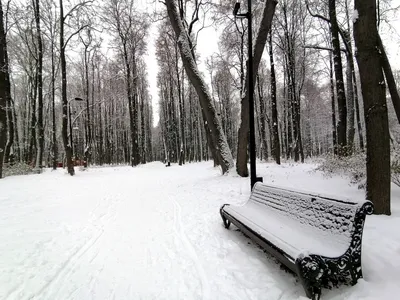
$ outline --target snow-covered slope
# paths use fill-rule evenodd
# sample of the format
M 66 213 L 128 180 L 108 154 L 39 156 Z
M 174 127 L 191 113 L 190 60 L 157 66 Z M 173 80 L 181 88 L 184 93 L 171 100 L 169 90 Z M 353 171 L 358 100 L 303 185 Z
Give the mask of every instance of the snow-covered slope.
M 249 179 L 233 175 L 221 176 L 219 170 L 211 167 L 212 163 L 202 163 L 166 168 L 160 162 L 134 168 L 126 167 L 94 168 L 71 177 L 62 170 L 36 175 L 8 177 L 0 181 L 0 299 L 83 299 L 244 299 L 305 299 L 304 291 L 294 276 L 283 271 L 276 262 L 237 231 L 224 229 L 218 210 L 223 203 L 239 204 L 246 201 L 250 193 Z M 363 269 L 365 278 L 355 286 L 323 291 L 323 299 L 397 299 L 400 292 L 400 238 L 398 231 L 400 224 L 400 190 L 393 187 L 393 213 L 391 217 L 367 216 L 363 244 Z M 363 192 L 348 184 L 347 180 L 338 177 L 324 178 L 321 173 L 312 171 L 316 165 L 276 165 L 259 163 L 258 172 L 265 177 L 263 182 L 362 200 Z

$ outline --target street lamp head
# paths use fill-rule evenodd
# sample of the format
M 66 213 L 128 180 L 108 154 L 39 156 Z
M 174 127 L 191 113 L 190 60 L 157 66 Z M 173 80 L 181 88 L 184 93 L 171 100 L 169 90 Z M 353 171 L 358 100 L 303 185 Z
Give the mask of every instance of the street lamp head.
M 233 14 L 235 17 L 236 17 L 240 8 L 240 2 L 236 2 L 234 7 Z
M 79 97 L 75 97 L 74 100 L 77 101 L 83 101 L 83 99 Z

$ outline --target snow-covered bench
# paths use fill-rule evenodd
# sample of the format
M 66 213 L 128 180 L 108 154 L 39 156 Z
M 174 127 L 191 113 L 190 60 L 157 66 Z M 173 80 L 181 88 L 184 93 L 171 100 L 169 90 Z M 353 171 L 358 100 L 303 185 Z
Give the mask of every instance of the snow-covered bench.
M 298 275 L 308 297 L 314 299 L 319 299 L 321 294 L 321 287 L 330 287 L 340 282 L 356 285 L 358 278 L 362 278 L 361 261 L 361 252 L 362 234 L 366 215 L 373 213 L 373 206 L 370 201 L 356 202 L 345 200 L 334 199 L 320 195 L 315 195 L 304 192 L 270 186 L 260 183 L 256 183 L 249 199 L 243 206 L 236 206 L 225 204 L 221 207 L 220 212 L 225 226 L 227 230 L 232 222 L 241 231 L 274 256 L 283 264 Z

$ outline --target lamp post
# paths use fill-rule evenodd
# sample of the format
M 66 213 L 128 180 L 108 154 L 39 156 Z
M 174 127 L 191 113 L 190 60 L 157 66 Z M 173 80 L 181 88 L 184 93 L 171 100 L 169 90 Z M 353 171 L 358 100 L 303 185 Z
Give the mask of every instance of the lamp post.
M 250 163 L 250 174 L 251 188 L 253 188 L 254 184 L 259 181 L 261 182 L 263 181 L 262 177 L 256 177 L 256 146 L 255 139 L 254 116 L 254 93 L 253 72 L 252 33 L 252 21 L 251 0 L 248 0 L 248 13 L 237 13 L 240 9 L 240 2 L 236 2 L 234 7 L 233 14 L 235 18 L 246 18 L 248 21 L 248 68 L 247 72 L 249 77 L 248 81 L 249 97 L 249 141 Z
M 71 111 L 71 102 L 75 100 L 76 101 L 83 101 L 83 99 L 79 97 L 75 97 L 75 98 L 69 100 L 68 103 L 68 114 L 69 126 L 70 140 L 70 144 L 72 155 L 72 157 L 74 157 L 74 153 L 73 142 L 72 130 Z

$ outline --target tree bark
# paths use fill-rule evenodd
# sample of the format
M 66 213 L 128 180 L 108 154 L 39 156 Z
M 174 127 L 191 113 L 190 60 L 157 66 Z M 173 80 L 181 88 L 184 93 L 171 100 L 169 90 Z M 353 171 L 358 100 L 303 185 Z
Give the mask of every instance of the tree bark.
M 57 170 L 58 156 L 58 151 L 56 135 L 56 118 L 55 113 L 56 115 L 55 108 L 55 71 L 54 50 L 54 41 L 52 37 L 51 42 L 51 90 L 52 112 L 52 129 L 53 149 L 52 147 L 53 155 L 53 170 Z
M 338 156 L 345 156 L 347 152 L 347 108 L 345 92 L 343 76 L 343 71 L 341 55 L 339 37 L 339 27 L 337 22 L 336 13 L 336 0 L 329 0 L 329 12 L 331 28 L 334 65 L 336 84 L 337 97 L 339 117 L 337 128 Z
M 241 100 L 241 121 L 238 134 L 237 159 L 236 168 L 239 175 L 244 177 L 248 176 L 249 171 L 247 166 L 248 154 L 247 150 L 249 138 L 249 92 L 254 90 L 254 84 L 251 88 L 249 85 L 250 74 L 247 72 L 245 84 L 246 90 L 244 97 Z M 272 21 L 277 3 L 277 0 L 266 0 L 265 2 L 262 16 L 254 47 L 255 48 L 250 50 L 253 52 L 253 85 L 255 82 L 255 75 L 258 71 L 259 66 L 266 43 L 269 31 L 270 31 Z
M 143 84 L 141 85 L 140 94 L 140 110 L 141 130 L 141 162 L 142 164 L 146 164 L 147 151 L 146 150 L 146 142 L 145 137 L 146 139 L 145 120 L 145 88 Z
M 367 150 L 367 159 L 366 163 L 367 171 L 367 185 L 366 197 L 373 202 L 375 207 L 374 212 L 377 214 L 391 215 L 390 202 L 390 185 L 391 181 L 390 168 L 390 141 L 384 79 L 382 68 L 382 63 L 379 51 L 379 35 L 376 26 L 376 0 L 355 0 L 355 8 L 358 12 L 358 17 L 354 25 L 354 34 L 355 44 L 357 48 L 357 60 L 360 72 L 361 85 L 364 104 L 364 111 L 366 126 Z
M 260 108 L 260 113 L 259 111 L 260 117 L 259 116 L 260 130 L 260 137 L 263 151 L 265 160 L 268 160 L 268 146 L 266 132 L 266 116 L 267 116 L 265 100 L 263 96 L 262 87 L 261 87 L 259 75 L 257 75 L 257 79 L 258 97 Z
M 84 167 L 87 168 L 89 164 L 89 159 L 91 151 L 92 137 L 91 128 L 90 123 L 91 125 L 91 118 L 89 100 L 89 65 L 88 48 L 90 44 L 90 43 L 86 44 L 84 42 L 84 61 L 85 67 L 85 91 L 86 113 L 85 124 L 86 129 L 85 140 L 84 159 L 83 157 L 84 163 Z M 90 53 L 89 51 L 89 55 L 90 57 Z
M 200 74 L 189 46 L 190 42 L 185 28 L 180 17 L 174 0 L 165 0 L 170 21 L 175 33 L 180 51 L 183 64 L 189 79 L 190 80 L 198 95 L 201 107 L 202 107 L 206 123 L 209 127 L 212 144 L 215 148 L 216 157 L 214 157 L 221 165 L 223 174 L 225 173 L 234 166 L 232 155 L 223 132 L 220 120 L 213 105 L 211 96 L 209 93 L 204 80 Z
M 37 78 L 38 73 L 36 69 L 36 73 L 32 80 L 31 87 L 30 99 L 30 103 L 31 109 L 29 119 L 30 117 L 29 133 L 30 131 L 29 144 L 28 161 L 33 167 L 35 164 L 35 151 L 37 147 L 36 140 L 36 125 L 37 121 L 36 114 L 36 105 L 38 77 Z
M 134 137 L 132 141 L 132 149 L 133 165 L 136 166 L 140 164 L 139 139 L 138 141 L 139 134 L 139 130 L 138 125 L 139 125 L 138 118 L 138 112 L 139 107 L 138 98 L 138 94 L 137 69 L 136 60 L 135 49 L 131 49 L 132 55 L 132 96 L 131 94 L 132 100 L 132 118 L 131 122 L 133 127 L 132 128 L 132 136 Z
M 270 66 L 271 88 L 271 107 L 272 115 L 271 113 L 272 125 L 272 138 L 273 136 L 272 152 L 275 160 L 278 165 L 280 164 L 280 143 L 278 127 L 278 114 L 277 107 L 276 86 L 276 82 L 275 67 L 273 54 L 272 33 L 270 30 L 269 37 L 269 48 Z
M 364 144 L 363 129 L 362 129 L 360 113 L 359 104 L 358 91 L 356 78 L 355 73 L 355 71 L 353 71 L 353 75 L 354 93 L 355 111 L 356 115 L 357 127 L 359 139 L 360 147 L 360 149 L 363 153 L 365 148 Z
M 178 93 L 179 109 L 179 113 L 180 131 L 181 141 L 179 155 L 179 165 L 185 164 L 185 126 L 184 105 L 184 95 L 183 90 L 184 82 L 182 82 L 182 86 L 181 84 L 179 68 L 178 63 L 178 51 L 177 46 L 176 44 L 175 51 L 175 70 L 177 77 L 177 89 Z M 182 74 L 183 76 L 184 72 L 182 69 Z M 182 80 L 183 81 L 183 77 Z
M 135 159 L 137 158 L 134 156 L 135 150 L 135 145 L 134 141 L 136 137 L 134 133 L 135 130 L 134 121 L 133 109 L 134 105 L 133 103 L 134 101 L 132 93 L 131 80 L 131 67 L 128 55 L 127 42 L 125 38 L 120 32 L 120 34 L 121 42 L 123 46 L 123 56 L 125 64 L 126 87 L 127 94 L 128 100 L 129 122 L 130 128 L 130 135 L 132 146 L 131 158 L 131 162 L 130 163 L 132 167 L 137 165 Z
M 391 67 L 390 63 L 387 56 L 382 42 L 380 36 L 378 38 L 378 44 L 382 67 L 385 75 L 387 85 L 391 96 L 394 109 L 399 123 L 400 123 L 400 97 L 397 88 L 396 84 Z
M 66 46 L 64 42 L 64 19 L 63 0 L 59 0 L 60 9 L 60 53 L 61 75 L 62 82 L 61 86 L 62 106 L 62 135 L 65 152 L 66 156 L 67 168 L 68 173 L 72 176 L 75 175 L 75 172 L 72 159 L 72 146 L 68 140 L 68 119 L 67 117 L 68 113 L 68 109 L 67 86 L 66 67 L 65 48 Z
M 332 118 L 332 129 L 333 147 L 333 151 L 334 155 L 338 155 L 337 140 L 336 121 L 336 114 L 335 99 L 334 84 L 333 71 L 332 58 L 332 54 L 330 51 L 329 55 L 330 67 L 330 86 L 331 100 L 331 104 L 332 114 L 331 112 Z
M 355 127 L 355 123 L 354 94 L 354 89 L 351 63 L 352 57 L 352 52 L 348 52 L 346 55 L 347 64 L 346 71 L 346 78 L 347 100 L 348 122 L 347 131 L 348 155 L 352 155 L 354 148 Z
M 13 117 L 14 117 L 14 110 L 15 112 L 14 102 L 11 96 L 11 86 L 10 81 L 9 64 L 8 53 L 6 50 L 4 53 L 4 60 L 6 70 L 7 68 L 6 81 L 6 89 L 7 105 L 7 109 L 8 131 L 8 140 L 6 146 L 5 153 L 4 162 L 10 162 L 10 157 L 11 149 L 14 143 L 15 131 L 15 121 Z M 4 36 L 5 40 L 7 40 L 7 36 Z
M 37 134 L 37 147 L 36 168 L 40 170 L 42 169 L 43 156 L 44 148 L 44 137 L 43 114 L 43 75 L 42 77 L 43 69 L 43 48 L 41 28 L 40 21 L 40 9 L 39 0 L 33 0 L 36 28 L 36 35 L 38 56 L 37 65 L 37 77 L 38 99 L 38 105 Z
M 347 31 L 340 30 L 341 36 L 346 47 L 346 59 L 347 63 L 346 72 L 346 78 L 348 98 L 348 137 L 347 135 L 348 143 L 348 154 L 351 155 L 354 150 L 355 124 L 355 101 L 358 101 L 357 88 L 357 84 L 355 74 L 353 54 L 351 38 L 351 30 L 349 13 L 348 4 L 347 0 L 343 3 L 345 4 L 346 17 L 347 25 Z
M 5 150 L 6 143 L 7 139 L 7 115 L 6 111 L 7 101 L 7 90 L 6 85 L 8 69 L 5 63 L 5 58 L 7 50 L 6 36 L 4 26 L 4 21 L 3 14 L 2 3 L 0 0 L 0 178 L 4 177 L 3 176 L 3 161 Z

